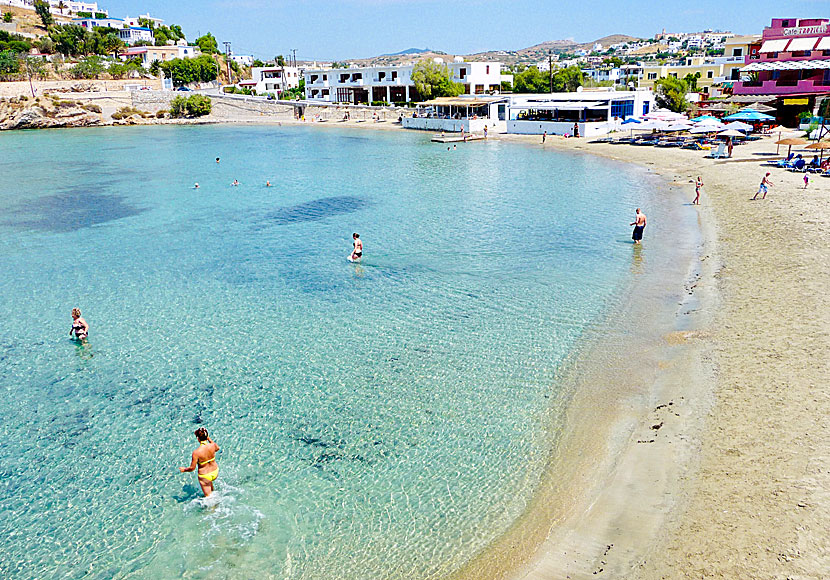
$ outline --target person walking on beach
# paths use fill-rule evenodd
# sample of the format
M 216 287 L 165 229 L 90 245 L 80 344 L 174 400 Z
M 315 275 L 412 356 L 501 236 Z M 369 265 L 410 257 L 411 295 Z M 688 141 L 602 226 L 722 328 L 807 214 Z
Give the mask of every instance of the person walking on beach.
M 209 497 L 214 490 L 214 482 L 218 476 L 219 468 L 216 462 L 215 454 L 220 450 L 219 446 L 214 442 L 211 439 L 206 428 L 200 426 L 194 433 L 199 443 L 199 447 L 192 452 L 192 460 L 190 466 L 186 467 L 180 467 L 180 472 L 191 472 L 197 469 L 198 481 L 205 497 Z
M 358 233 L 353 233 L 353 251 L 350 257 L 350 261 L 354 262 L 359 261 L 362 257 L 363 250 L 363 246 L 362 242 Z
M 545 130 L 543 133 L 542 140 L 542 144 L 545 144 L 547 134 Z
M 484 128 L 483 133 L 484 131 L 484 139 L 486 140 L 488 137 L 488 128 L 485 124 Z
M 693 205 L 699 205 L 700 192 L 701 188 L 703 185 L 702 180 L 700 176 L 699 175 L 696 181 L 695 188 L 696 196 L 693 201 Z
M 644 228 L 646 227 L 647 223 L 646 215 L 641 212 L 640 208 L 637 208 L 635 214 L 635 222 L 633 222 L 629 225 L 634 226 L 632 238 L 635 244 L 640 244 L 641 240 L 642 240 Z
M 579 127 L 578 123 L 575 122 L 573 128 L 573 137 L 578 138 L 580 137 L 579 131 Z
M 762 199 L 765 199 L 769 187 L 773 186 L 773 184 L 768 177 L 772 174 L 768 171 L 763 178 L 758 190 L 752 200 L 756 200 L 759 194 L 763 193 Z
M 807 188 L 809 184 L 809 174 L 807 173 L 805 173 L 803 177 L 804 185 L 804 189 L 808 189 Z
M 70 337 L 74 334 L 76 339 L 83 342 L 87 339 L 89 331 L 89 325 L 81 316 L 81 312 L 79 308 L 72 308 L 71 315 L 73 320 L 70 332 Z

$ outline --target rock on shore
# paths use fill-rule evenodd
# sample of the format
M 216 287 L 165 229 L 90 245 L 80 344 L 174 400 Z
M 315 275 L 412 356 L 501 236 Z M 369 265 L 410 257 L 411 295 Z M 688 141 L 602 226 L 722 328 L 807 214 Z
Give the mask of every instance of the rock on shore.
M 23 97 L 0 101 L 0 130 L 78 127 L 101 125 L 103 121 L 100 107 L 93 104 L 81 104 L 74 101 L 62 100 L 56 98 L 42 97 L 33 100 Z

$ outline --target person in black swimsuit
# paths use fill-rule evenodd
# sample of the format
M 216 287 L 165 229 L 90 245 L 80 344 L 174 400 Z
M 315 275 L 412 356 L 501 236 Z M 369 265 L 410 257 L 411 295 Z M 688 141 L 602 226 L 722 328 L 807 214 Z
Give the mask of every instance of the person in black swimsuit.
M 350 258 L 352 262 L 358 260 L 362 257 L 362 253 L 363 247 L 362 242 L 358 233 L 353 233 L 353 244 L 354 248 Z

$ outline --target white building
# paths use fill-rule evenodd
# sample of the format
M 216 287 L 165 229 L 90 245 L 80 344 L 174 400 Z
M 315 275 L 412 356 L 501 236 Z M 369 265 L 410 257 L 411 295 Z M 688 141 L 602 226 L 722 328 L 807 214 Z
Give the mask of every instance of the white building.
M 110 28 L 115 31 L 119 31 L 127 26 L 124 20 L 116 18 L 104 18 L 86 17 L 82 18 L 74 18 L 71 23 L 88 29 L 99 28 Z
M 355 104 L 377 102 L 396 103 L 421 101 L 411 77 L 415 64 L 402 66 L 384 66 L 337 69 L 312 69 L 304 71 L 306 99 Z M 446 63 L 452 80 L 463 85 L 465 94 L 477 94 L 498 93 L 501 89 L 501 62 L 458 62 Z
M 252 66 L 255 59 L 253 55 L 240 55 L 232 54 L 230 57 L 231 60 L 242 66 L 248 67 Z
M 595 82 L 610 82 L 616 85 L 622 83 L 623 76 L 620 68 L 587 68 L 582 70 L 583 75 L 589 77 Z
M 153 17 L 149 14 L 142 15 L 135 17 L 126 17 L 123 19 L 124 23 L 128 26 L 138 27 L 142 25 L 142 21 L 147 21 L 151 22 L 156 26 L 160 26 L 164 24 L 164 20 L 162 19 Z
M 254 92 L 259 95 L 264 95 L 268 93 L 272 93 L 278 96 L 285 91 L 299 87 L 299 82 L 302 77 L 297 67 L 275 65 L 266 67 L 255 67 L 251 69 L 252 79 L 242 81 L 238 83 L 240 87 L 250 88 Z
M 428 101 L 420 103 L 413 117 L 403 117 L 401 121 L 403 128 L 435 131 L 477 133 L 492 129 L 496 132 L 503 132 L 506 127 L 507 110 L 509 101 L 509 96 L 469 95 L 464 95 L 457 97 L 441 97 Z
M 143 67 L 149 69 L 154 61 L 164 62 L 176 59 L 196 58 L 202 54 L 198 46 L 189 46 L 185 44 L 175 44 L 177 45 L 155 46 L 131 47 L 119 54 L 122 61 L 134 58 L 140 58 Z
M 141 41 L 146 42 L 154 42 L 154 37 L 151 28 L 141 27 L 131 27 L 123 28 L 118 31 L 120 39 L 129 46 Z
M 100 8 L 96 2 L 90 2 L 71 0 L 48 0 L 50 7 L 50 11 L 54 14 L 69 16 L 82 12 L 88 12 L 94 15 L 99 14 L 107 15 L 107 11 Z M 34 0 L 0 0 L 0 6 L 11 6 L 34 10 Z
M 600 89 L 565 93 L 515 95 L 511 97 L 507 125 L 507 133 L 528 134 L 573 135 L 576 126 L 581 137 L 595 137 L 621 128 L 622 121 L 629 117 L 641 117 L 654 109 L 654 94 L 650 91 L 616 91 L 612 89 Z

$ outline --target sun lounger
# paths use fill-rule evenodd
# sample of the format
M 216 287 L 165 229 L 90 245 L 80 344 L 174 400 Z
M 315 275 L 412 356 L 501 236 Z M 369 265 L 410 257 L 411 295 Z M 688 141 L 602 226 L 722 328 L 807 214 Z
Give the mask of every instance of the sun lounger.
M 711 151 L 709 155 L 706 156 L 706 158 L 718 159 L 726 157 L 727 155 L 725 151 L 726 144 L 722 142 L 718 144 L 717 150 Z

